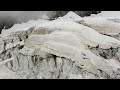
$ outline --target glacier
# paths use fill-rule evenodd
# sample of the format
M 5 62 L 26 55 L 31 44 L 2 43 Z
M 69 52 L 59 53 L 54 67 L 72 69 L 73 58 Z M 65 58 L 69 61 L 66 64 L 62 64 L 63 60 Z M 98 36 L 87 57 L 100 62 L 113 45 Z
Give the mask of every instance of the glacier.
M 9 79 L 7 78 L 14 79 L 120 79 L 120 38 L 119 36 L 120 32 L 119 27 L 120 29 L 120 25 L 119 21 L 117 21 L 112 17 L 108 17 L 100 16 L 100 14 L 96 15 L 92 15 L 87 17 L 81 17 L 74 13 L 75 12 L 70 11 L 67 15 L 58 18 L 54 20 L 39 19 L 37 20 L 31 20 L 25 23 L 17 24 L 16 24 L 12 27 L 9 29 L 3 30 L 0 36 L 0 79 Z

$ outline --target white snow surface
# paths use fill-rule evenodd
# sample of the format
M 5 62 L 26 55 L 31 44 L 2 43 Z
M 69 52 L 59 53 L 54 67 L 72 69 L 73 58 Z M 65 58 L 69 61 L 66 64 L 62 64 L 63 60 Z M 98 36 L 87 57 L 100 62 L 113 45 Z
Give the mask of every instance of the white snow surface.
M 83 18 L 71 11 L 69 12 L 67 13 L 69 14 L 64 15 L 66 16 L 60 17 L 58 19 L 71 21 L 78 22 L 82 20 L 83 20 Z
M 36 30 L 41 27 L 46 28 L 48 28 L 52 30 L 67 31 L 74 32 L 78 33 L 79 38 L 81 36 L 85 38 L 83 40 L 87 42 L 90 42 L 88 43 L 92 45 L 90 46 L 94 45 L 92 46 L 97 46 L 99 43 L 100 47 L 101 47 L 105 49 L 106 47 L 106 49 L 111 47 L 112 44 L 112 46 L 115 45 L 114 47 L 116 47 L 120 46 L 120 41 L 117 40 L 113 38 L 103 35 L 102 35 L 93 29 L 85 26 L 81 24 L 76 23 L 76 22 L 65 20 L 57 20 L 53 21 L 49 23 L 44 24 L 35 28 L 35 30 Z M 87 34 L 88 33 L 90 34 Z
M 8 67 L 4 65 L 5 66 L 0 66 L 0 79 L 15 79 L 16 76 L 14 72 L 9 69 L 8 68 Z
M 100 33 L 112 35 L 113 34 L 114 35 L 120 33 L 120 23 L 117 23 L 113 21 L 110 21 L 109 18 L 99 17 L 86 17 L 85 19 L 84 17 L 84 22 L 83 23 L 88 26 L 92 28 L 98 32 Z
M 50 21 L 42 19 L 37 19 L 39 20 L 31 20 L 26 23 L 16 24 L 11 28 L 9 29 L 3 29 L 1 35 L 1 37 L 4 37 L 11 34 L 12 33 L 20 31 L 25 31 L 32 27 L 35 27 L 45 23 L 50 22 Z
M 119 18 L 120 20 L 120 11 L 102 11 L 102 12 L 96 15 L 91 15 L 91 17 L 96 17 L 109 18 Z

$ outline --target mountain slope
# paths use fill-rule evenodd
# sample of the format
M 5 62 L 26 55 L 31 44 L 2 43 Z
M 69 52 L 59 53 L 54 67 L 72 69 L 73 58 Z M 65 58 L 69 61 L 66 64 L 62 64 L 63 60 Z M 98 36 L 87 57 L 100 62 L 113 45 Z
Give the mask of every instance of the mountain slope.
M 80 17 L 74 13 L 73 12 L 69 12 L 66 16 L 64 16 L 52 21 L 44 20 L 38 20 L 25 23 L 18 25 L 16 25 L 10 29 L 7 30 L 2 32 L 0 43 L 1 52 L 0 54 L 0 58 L 4 61 L 12 57 L 13 57 L 13 60 L 7 63 L 6 65 L 10 70 L 14 71 L 15 77 L 16 78 L 23 79 L 21 78 L 28 79 L 113 79 L 120 78 L 119 76 L 120 72 L 120 56 L 119 58 L 120 50 L 120 41 L 112 36 L 106 35 L 100 32 L 102 30 L 107 32 L 107 34 L 111 33 L 113 30 L 113 33 L 118 31 L 113 29 L 119 29 L 119 24 L 115 22 L 107 20 L 108 19 L 103 18 L 99 19 L 100 18 L 90 17 L 84 18 Z M 99 29 L 100 26 L 103 29 Z M 106 27 L 105 29 L 102 27 Z M 112 27 L 114 28 L 109 28 Z

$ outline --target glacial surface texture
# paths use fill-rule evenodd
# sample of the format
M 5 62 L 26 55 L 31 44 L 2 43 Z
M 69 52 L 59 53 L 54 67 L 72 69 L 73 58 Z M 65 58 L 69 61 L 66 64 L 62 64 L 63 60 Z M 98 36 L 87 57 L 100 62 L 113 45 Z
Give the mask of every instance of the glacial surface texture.
M 12 28 L 5 30 L 3 30 L 0 36 L 0 79 L 120 79 L 120 35 L 119 37 L 120 31 L 120 23 L 118 18 L 116 22 L 116 18 L 95 16 L 95 15 L 83 18 L 72 12 L 69 12 L 68 14 L 62 17 L 60 17 L 55 20 L 50 21 L 41 19 L 37 20 L 32 20 L 26 23 L 19 24 L 15 24 Z

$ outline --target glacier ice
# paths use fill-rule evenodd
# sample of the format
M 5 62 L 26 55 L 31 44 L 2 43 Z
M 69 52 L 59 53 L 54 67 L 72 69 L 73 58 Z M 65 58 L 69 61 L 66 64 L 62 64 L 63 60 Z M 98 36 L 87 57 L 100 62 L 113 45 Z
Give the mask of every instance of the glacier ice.
M 10 29 L 6 30 L 8 31 L 3 31 L 0 40 L 0 55 L 1 63 L 6 61 L 7 63 L 3 65 L 1 65 L 2 69 L 5 69 L 5 65 L 10 70 L 10 74 L 5 74 L 2 70 L 3 74 L 0 75 L 0 79 L 4 73 L 6 77 L 20 79 L 116 79 L 120 78 L 119 73 L 120 75 L 120 43 L 119 39 L 112 36 L 114 34 L 119 33 L 119 30 L 120 24 L 106 19 L 101 17 L 100 18 L 92 17 L 88 17 L 82 18 L 72 12 L 70 12 L 65 16 L 64 16 L 52 21 L 44 20 L 36 20 L 18 25 L 16 25 Z M 10 76 L 13 74 L 14 78 Z M 9 58 L 13 58 L 12 60 Z

